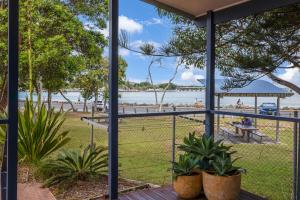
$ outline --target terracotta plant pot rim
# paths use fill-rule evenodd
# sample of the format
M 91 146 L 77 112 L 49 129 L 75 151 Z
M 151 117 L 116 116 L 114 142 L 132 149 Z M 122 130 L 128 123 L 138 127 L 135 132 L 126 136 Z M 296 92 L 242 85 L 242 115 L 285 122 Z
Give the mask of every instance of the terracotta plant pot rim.
M 196 172 L 191 175 L 179 175 L 175 177 L 189 177 L 198 176 L 202 174 Z
M 209 171 L 203 171 L 203 173 L 213 176 L 222 177 L 228 177 L 241 176 L 242 172 L 238 172 L 237 174 L 232 175 L 220 176 L 213 173 L 215 172 L 210 173 Z

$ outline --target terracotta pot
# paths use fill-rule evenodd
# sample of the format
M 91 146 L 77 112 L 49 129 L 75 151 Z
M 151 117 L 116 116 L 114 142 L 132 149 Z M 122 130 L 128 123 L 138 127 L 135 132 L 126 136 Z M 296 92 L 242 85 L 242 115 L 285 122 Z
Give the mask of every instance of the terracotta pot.
M 191 199 L 199 196 L 202 190 L 202 174 L 200 173 L 201 174 L 197 174 L 190 176 L 178 176 L 175 181 L 174 179 L 173 186 L 175 191 L 180 198 L 189 199 Z
M 236 175 L 230 176 L 219 176 L 207 173 L 208 172 L 203 172 L 203 184 L 204 192 L 208 200 L 237 200 L 240 192 L 241 180 L 241 175 L 240 173 Z

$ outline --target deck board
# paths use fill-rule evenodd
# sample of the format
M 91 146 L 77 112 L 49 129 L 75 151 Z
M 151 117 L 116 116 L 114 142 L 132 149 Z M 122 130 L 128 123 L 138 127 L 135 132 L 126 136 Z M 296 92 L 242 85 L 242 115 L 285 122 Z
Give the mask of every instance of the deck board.
M 157 188 L 153 188 L 135 191 L 120 195 L 119 200 L 177 200 L 179 199 L 176 194 L 173 190 L 171 186 L 167 186 L 165 187 Z M 243 190 L 242 190 L 241 192 L 238 200 L 265 200 L 267 199 Z M 208 200 L 203 196 L 200 197 L 193 200 Z

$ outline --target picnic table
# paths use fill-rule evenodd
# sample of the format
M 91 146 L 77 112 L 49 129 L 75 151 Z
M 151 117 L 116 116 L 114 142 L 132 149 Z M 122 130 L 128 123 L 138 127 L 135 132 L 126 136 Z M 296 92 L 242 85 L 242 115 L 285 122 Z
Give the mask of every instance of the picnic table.
M 240 123 L 230 123 L 234 128 L 235 126 L 236 134 L 239 134 L 239 130 L 243 135 L 244 138 L 246 135 L 246 140 L 249 144 L 250 140 L 250 136 L 251 134 L 256 132 L 259 129 L 251 125 L 244 125 Z

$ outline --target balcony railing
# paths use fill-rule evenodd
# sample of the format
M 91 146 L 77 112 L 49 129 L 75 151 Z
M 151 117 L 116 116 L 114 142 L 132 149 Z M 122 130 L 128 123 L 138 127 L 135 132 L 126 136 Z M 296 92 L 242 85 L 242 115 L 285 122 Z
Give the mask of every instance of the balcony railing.
M 247 191 L 271 199 L 291 199 L 297 192 L 297 162 L 299 155 L 298 150 L 299 138 L 299 118 L 291 118 L 227 112 L 219 111 L 215 111 L 215 140 L 223 140 L 225 144 L 233 146 L 233 149 L 237 151 L 236 157 L 243 157 L 236 164 L 246 169 L 247 173 L 242 176 L 242 188 Z M 205 111 L 189 111 L 183 112 L 179 111 L 175 112 L 132 114 L 123 114 L 119 116 L 119 174 L 120 178 L 130 179 L 137 183 L 142 185 L 150 183 L 157 185 L 167 185 L 172 183 L 171 161 L 175 159 L 180 153 L 176 147 L 189 132 L 195 132 L 199 135 L 203 135 L 205 130 L 203 122 L 205 117 Z M 233 123 L 241 120 L 242 117 L 250 117 L 258 130 L 250 134 L 243 133 L 236 128 Z M 276 127 L 279 122 L 279 129 Z

